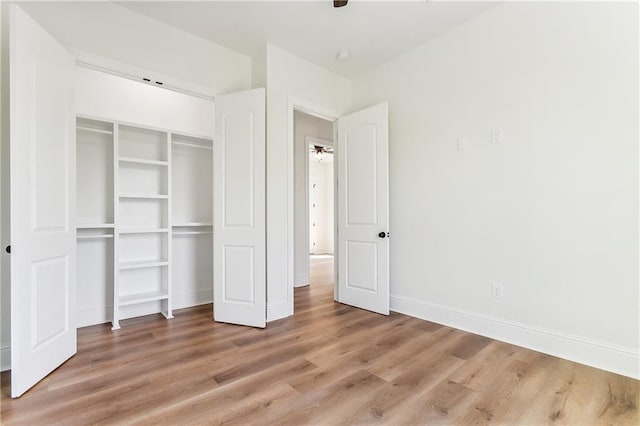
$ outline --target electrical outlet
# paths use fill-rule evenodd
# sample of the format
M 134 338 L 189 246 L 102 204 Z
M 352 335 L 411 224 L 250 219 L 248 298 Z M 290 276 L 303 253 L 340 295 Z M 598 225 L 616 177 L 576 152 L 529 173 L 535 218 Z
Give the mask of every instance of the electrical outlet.
M 492 297 L 499 299 L 503 299 L 503 285 L 500 283 L 492 283 L 491 291 Z

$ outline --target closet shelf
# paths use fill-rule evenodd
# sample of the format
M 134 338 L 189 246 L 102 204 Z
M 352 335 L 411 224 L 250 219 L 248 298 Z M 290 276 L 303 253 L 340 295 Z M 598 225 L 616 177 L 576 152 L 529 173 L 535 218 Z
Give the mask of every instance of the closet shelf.
M 189 223 L 184 223 L 176 224 L 172 225 L 173 228 L 180 227 L 211 227 L 213 224 L 210 222 L 191 222 Z
M 172 144 L 177 145 L 189 147 L 196 148 L 204 149 L 213 150 L 213 147 L 211 146 L 194 144 L 192 143 L 180 142 L 176 141 L 172 141 Z
M 114 228 L 114 224 L 112 223 L 105 223 L 101 224 L 80 224 L 76 225 L 76 229 L 101 229 Z
M 119 270 L 139 269 L 146 268 L 159 267 L 168 266 L 169 262 L 166 260 L 150 260 L 148 261 L 135 261 L 121 262 L 119 266 Z
M 168 199 L 168 195 L 162 195 L 158 194 L 156 195 L 134 194 L 122 194 L 118 196 L 120 197 L 118 198 L 132 199 Z
M 205 235 L 209 234 L 211 235 L 214 233 L 211 231 L 177 231 L 172 233 L 173 236 L 192 235 Z
M 166 292 L 156 291 L 151 292 L 141 293 L 124 296 L 119 296 L 119 305 L 124 306 L 153 301 L 168 299 L 169 297 Z
M 168 161 L 163 161 L 144 159 L 140 158 L 126 157 L 119 157 L 119 162 L 124 162 L 142 164 L 157 165 L 168 166 Z
M 113 135 L 113 132 L 109 130 L 100 129 L 87 127 L 80 126 L 76 126 L 77 131 L 78 130 L 96 133 L 111 135 Z
M 149 229 L 142 228 L 138 229 L 123 229 L 118 232 L 121 234 L 134 234 L 155 233 L 165 233 L 169 232 L 169 230 L 165 228 L 160 228 L 156 229 L 152 228 Z
M 84 235 L 77 235 L 76 238 L 79 239 L 105 239 L 114 238 L 113 234 L 86 234 Z

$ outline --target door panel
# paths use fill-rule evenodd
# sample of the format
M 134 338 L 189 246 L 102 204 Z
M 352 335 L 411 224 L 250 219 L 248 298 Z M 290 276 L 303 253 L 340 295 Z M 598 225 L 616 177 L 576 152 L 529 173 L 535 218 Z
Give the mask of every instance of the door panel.
M 214 182 L 214 317 L 216 321 L 259 327 L 266 327 L 266 294 L 265 185 L 265 93 L 263 88 L 249 91 L 218 96 L 215 100 Z
M 19 396 L 56 368 L 76 352 L 75 307 L 76 303 L 75 254 L 75 135 L 74 86 L 75 61 L 73 56 L 16 5 L 12 5 L 10 11 L 10 141 L 11 180 L 10 184 L 11 214 L 11 329 L 12 397 Z
M 223 210 L 225 227 L 252 228 L 254 213 L 253 207 L 254 191 L 254 171 L 255 161 L 253 149 L 256 142 L 253 127 L 254 111 L 234 111 L 223 116 L 221 120 L 221 126 L 226 143 L 224 149 L 224 186 L 225 184 Z
M 354 127 L 344 134 L 344 161 L 347 166 L 347 178 L 344 183 L 346 187 L 347 212 L 346 225 L 352 227 L 358 226 L 377 225 L 377 183 L 376 179 L 377 171 L 377 138 L 375 125 L 366 123 L 362 125 Z
M 338 301 L 347 304 L 383 314 L 389 314 L 389 270 L 388 143 L 388 107 L 386 102 L 349 115 L 338 120 L 337 168 L 338 192 Z

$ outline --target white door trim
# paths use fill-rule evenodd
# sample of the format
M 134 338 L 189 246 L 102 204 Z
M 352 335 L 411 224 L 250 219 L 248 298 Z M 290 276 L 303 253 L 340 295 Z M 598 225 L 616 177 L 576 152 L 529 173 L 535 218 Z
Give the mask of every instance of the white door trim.
M 306 100 L 290 96 L 288 96 L 287 117 L 287 124 L 288 128 L 287 135 L 287 297 L 286 306 L 287 316 L 294 315 L 294 272 L 295 268 L 294 251 L 294 174 L 294 110 L 300 111 L 310 115 L 330 121 L 334 123 L 333 136 L 335 142 L 337 134 L 336 121 L 340 115 L 337 112 L 323 106 L 315 104 Z M 334 165 L 336 159 L 334 154 Z M 270 321 L 269 314 L 267 320 Z

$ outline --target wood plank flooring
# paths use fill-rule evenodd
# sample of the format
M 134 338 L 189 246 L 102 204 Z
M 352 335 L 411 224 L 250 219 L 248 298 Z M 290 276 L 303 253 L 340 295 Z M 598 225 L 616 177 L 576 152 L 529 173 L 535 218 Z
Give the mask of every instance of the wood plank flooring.
M 403 424 L 639 425 L 640 382 L 494 340 L 394 313 L 389 318 L 333 302 L 332 259 L 319 259 L 312 262 L 312 286 L 295 290 L 296 316 L 269 324 L 265 330 L 213 323 L 211 305 L 177 311 L 173 320 L 152 316 L 123 321 L 121 330 L 112 332 L 107 324 L 78 330 L 78 354 L 20 398 L 10 399 L 10 373 L 1 373 L 1 424 L 119 424 L 311 424 L 326 425 L 349 424 Z

